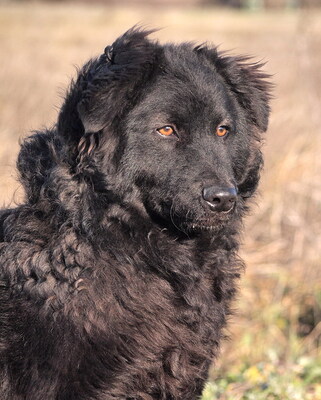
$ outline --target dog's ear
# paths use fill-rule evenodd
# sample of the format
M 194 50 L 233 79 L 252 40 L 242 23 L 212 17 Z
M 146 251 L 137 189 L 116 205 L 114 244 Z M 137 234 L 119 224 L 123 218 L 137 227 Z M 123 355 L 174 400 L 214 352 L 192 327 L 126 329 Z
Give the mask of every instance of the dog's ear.
M 147 36 L 154 31 L 149 31 L 133 28 L 120 37 L 110 46 L 106 47 L 103 55 L 99 58 L 98 62 L 91 66 L 84 77 L 85 85 L 82 98 L 78 104 L 78 111 L 86 133 L 89 131 L 93 132 L 100 130 L 113 119 L 122 115 L 124 109 L 129 108 L 135 101 L 138 95 L 137 86 L 144 80 L 148 80 L 148 76 L 152 69 L 157 53 L 155 43 L 148 40 Z
M 126 111 L 134 106 L 142 91 L 137 89 L 143 86 L 143 82 L 148 80 L 154 68 L 157 64 L 156 60 L 159 53 L 159 47 L 156 42 L 148 40 L 147 36 L 153 32 L 144 30 L 134 27 L 116 40 L 111 46 L 106 47 L 105 51 L 98 59 L 89 61 L 79 72 L 77 79 L 71 86 L 61 110 L 58 121 L 58 131 L 65 139 L 69 143 L 78 148 L 78 159 L 83 157 L 81 153 L 92 152 L 98 143 L 100 132 L 120 120 Z
M 216 48 L 211 48 L 203 45 L 198 46 L 194 49 L 198 54 L 206 58 L 214 65 L 216 70 L 222 77 L 232 92 L 236 94 L 237 99 L 239 103 L 246 112 L 248 120 L 252 123 L 262 132 L 267 131 L 270 109 L 269 102 L 271 98 L 270 92 L 273 86 L 269 80 L 270 76 L 261 70 L 265 63 L 251 63 L 251 58 L 244 56 L 230 56 L 223 52 L 218 52 Z

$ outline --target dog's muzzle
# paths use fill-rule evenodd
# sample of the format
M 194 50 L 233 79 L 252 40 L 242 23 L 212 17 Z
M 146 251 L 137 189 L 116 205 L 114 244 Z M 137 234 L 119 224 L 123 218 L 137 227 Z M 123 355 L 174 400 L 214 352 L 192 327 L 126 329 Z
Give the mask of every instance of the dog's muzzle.
M 203 188 L 202 192 L 202 196 L 211 211 L 218 212 L 228 212 L 232 210 L 235 204 L 237 197 L 237 191 L 235 187 L 228 188 L 228 187 L 211 186 Z

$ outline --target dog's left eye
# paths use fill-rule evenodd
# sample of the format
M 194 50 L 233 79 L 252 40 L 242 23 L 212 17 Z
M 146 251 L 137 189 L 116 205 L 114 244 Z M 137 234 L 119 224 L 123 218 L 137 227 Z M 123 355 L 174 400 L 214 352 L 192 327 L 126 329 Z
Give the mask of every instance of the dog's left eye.
M 168 125 L 169 126 L 160 127 L 162 128 L 157 129 L 157 132 L 163 136 L 170 136 L 176 134 L 176 133 L 173 127 Z
M 220 137 L 222 137 L 226 136 L 229 132 L 229 127 L 228 127 L 224 125 L 221 125 L 217 127 L 216 131 L 216 135 Z

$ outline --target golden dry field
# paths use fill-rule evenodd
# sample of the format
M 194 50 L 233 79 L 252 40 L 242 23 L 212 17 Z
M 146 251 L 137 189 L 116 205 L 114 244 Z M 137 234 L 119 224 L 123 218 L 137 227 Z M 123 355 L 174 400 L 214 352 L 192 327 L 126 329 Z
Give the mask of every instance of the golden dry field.
M 71 77 L 75 75 L 75 66 L 81 66 L 88 58 L 99 54 L 118 35 L 137 23 L 152 27 L 165 28 L 152 35 L 162 41 L 208 41 L 220 45 L 221 49 L 232 49 L 232 53 L 250 54 L 267 62 L 266 71 L 270 73 L 275 84 L 271 121 L 264 148 L 266 162 L 260 192 L 252 209 L 252 215 L 247 218 L 242 255 L 248 266 L 242 281 L 240 291 L 228 332 L 230 340 L 225 343 L 221 359 L 209 377 L 217 382 L 210 383 L 204 393 L 204 399 L 239 400 L 303 399 L 314 400 L 321 399 L 321 102 L 321 10 L 251 12 L 189 7 L 114 6 L 53 3 L 3 3 L 0 8 L 0 205 L 15 204 L 22 199 L 15 171 L 15 161 L 19 147 L 19 140 L 29 134 L 31 130 L 54 124 L 64 91 Z

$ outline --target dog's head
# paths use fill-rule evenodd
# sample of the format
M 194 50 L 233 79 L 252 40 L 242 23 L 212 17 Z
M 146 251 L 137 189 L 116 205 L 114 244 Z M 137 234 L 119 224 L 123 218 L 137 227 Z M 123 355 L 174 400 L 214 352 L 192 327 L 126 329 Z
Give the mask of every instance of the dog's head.
M 237 216 L 244 208 L 245 200 L 251 196 L 257 187 L 262 160 L 260 142 L 261 133 L 267 129 L 269 112 L 269 84 L 260 69 L 261 65 L 249 63 L 247 58 L 228 56 L 206 46 L 195 47 L 191 44 L 173 45 L 161 45 L 147 39 L 149 32 L 133 28 L 109 46 L 101 57 L 88 63 L 80 72 L 67 97 L 58 122 L 58 132 L 69 146 L 71 160 L 76 174 L 80 176 L 90 169 L 87 165 L 94 165 L 94 170 L 103 175 L 106 189 L 116 192 L 119 197 L 128 200 L 128 193 L 135 193 L 152 218 L 183 230 L 210 229 Z

